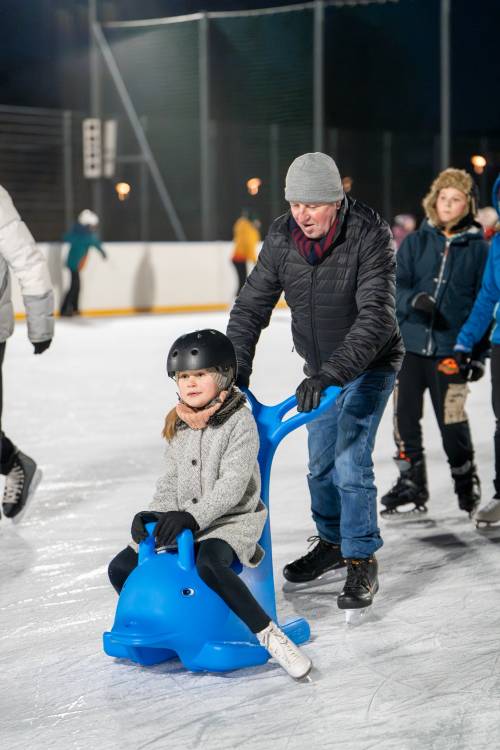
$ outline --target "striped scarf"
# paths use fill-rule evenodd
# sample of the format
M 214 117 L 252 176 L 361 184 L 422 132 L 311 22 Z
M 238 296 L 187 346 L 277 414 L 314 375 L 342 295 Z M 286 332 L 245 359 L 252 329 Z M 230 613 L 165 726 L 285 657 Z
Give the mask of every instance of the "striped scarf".
M 331 248 L 336 232 L 339 220 L 339 214 L 337 214 L 335 221 L 325 237 L 318 240 L 310 239 L 304 234 L 292 216 L 290 216 L 289 222 L 289 226 L 294 243 L 298 251 L 310 265 L 315 265 L 320 263 Z

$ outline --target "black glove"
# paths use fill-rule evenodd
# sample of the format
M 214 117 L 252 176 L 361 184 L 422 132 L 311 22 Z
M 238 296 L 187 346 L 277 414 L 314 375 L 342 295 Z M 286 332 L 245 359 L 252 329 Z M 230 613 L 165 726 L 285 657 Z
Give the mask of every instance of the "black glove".
M 193 532 L 199 530 L 199 526 L 194 517 L 189 512 L 183 511 L 169 511 L 162 514 L 155 529 L 156 547 L 168 546 L 174 544 L 178 535 L 187 528 Z
M 319 407 L 322 391 L 331 385 L 342 386 L 337 380 L 324 371 L 320 371 L 318 374 L 304 379 L 300 384 L 296 390 L 297 408 L 297 412 L 308 412 Z
M 476 382 L 482 378 L 485 373 L 485 367 L 484 363 L 478 360 L 472 360 L 470 363 L 469 372 L 469 376 L 468 378 L 469 382 Z
M 425 313 L 432 316 L 436 306 L 436 299 L 429 294 L 425 292 L 419 292 L 411 301 L 411 306 L 415 309 Z
M 47 349 L 48 349 L 51 344 L 52 338 L 47 340 L 33 343 L 34 350 L 34 354 L 37 355 L 42 353 Z
M 131 531 L 132 539 L 138 544 L 143 541 L 148 537 L 148 533 L 145 527 L 145 523 L 158 522 L 161 516 L 165 515 L 165 513 L 150 511 L 141 511 L 136 514 L 132 522 Z
M 458 350 L 454 352 L 454 358 L 458 365 L 463 379 L 470 382 L 476 382 L 485 374 L 485 363 L 478 359 L 472 359 L 472 353 L 464 351 Z
M 238 370 L 237 375 L 235 383 L 237 387 L 241 389 L 249 387 L 250 378 L 250 374 L 245 371 Z

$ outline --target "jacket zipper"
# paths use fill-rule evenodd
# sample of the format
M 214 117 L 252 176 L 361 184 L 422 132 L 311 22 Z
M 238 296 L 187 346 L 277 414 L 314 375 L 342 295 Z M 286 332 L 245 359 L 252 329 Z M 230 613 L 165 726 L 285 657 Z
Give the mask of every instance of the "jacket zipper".
M 314 295 L 316 283 L 316 276 L 317 266 L 314 266 L 311 273 L 310 307 L 311 313 L 311 325 L 312 339 L 314 344 L 315 364 L 316 365 L 315 374 L 319 372 L 321 364 L 320 359 L 320 355 L 316 329 L 314 323 L 314 301 L 315 295 Z
M 443 282 L 444 273 L 446 265 L 452 238 L 446 238 L 445 246 L 443 250 L 443 254 L 440 266 L 439 272 L 434 291 L 434 297 L 436 301 L 436 305 L 430 322 L 425 353 L 429 357 L 432 353 L 432 341 L 433 327 L 435 319 L 435 314 L 437 309 L 439 293 Z

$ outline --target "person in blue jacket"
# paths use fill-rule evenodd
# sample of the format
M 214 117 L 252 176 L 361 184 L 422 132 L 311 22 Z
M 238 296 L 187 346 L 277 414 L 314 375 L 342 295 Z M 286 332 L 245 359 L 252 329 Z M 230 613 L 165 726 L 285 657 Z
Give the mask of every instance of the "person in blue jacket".
M 63 242 L 71 243 L 66 262 L 71 274 L 71 282 L 70 287 L 64 299 L 61 309 L 61 316 L 68 317 L 79 314 L 80 272 L 83 268 L 90 248 L 94 246 L 101 254 L 104 260 L 107 256 L 95 232 L 99 222 L 98 215 L 86 208 L 79 214 L 78 219 L 70 231 L 63 236 Z
M 484 240 L 481 226 L 476 221 L 476 189 L 471 176 L 463 170 L 449 168 L 439 174 L 423 202 L 426 218 L 419 229 L 405 238 L 397 254 L 396 300 L 397 314 L 406 352 L 394 393 L 394 433 L 397 450 L 395 458 L 400 474 L 394 486 L 381 499 L 385 515 L 393 515 L 402 506 L 411 504 L 410 510 L 424 510 L 429 497 L 421 423 L 425 390 L 429 390 L 451 472 L 460 510 L 472 514 L 480 499 L 480 485 L 474 461 L 474 452 L 465 406 L 469 380 L 478 380 L 485 371 L 482 363 L 487 351 L 474 352 L 474 365 L 465 377 L 454 358 L 454 347 L 458 333 L 468 317 L 480 288 L 488 251 L 488 243 Z
M 493 522 L 500 521 L 500 304 L 500 236 L 496 235 L 493 239 L 479 294 L 470 315 L 460 331 L 454 349 L 454 355 L 461 368 L 466 370 L 475 366 L 474 352 L 477 345 L 488 331 L 493 318 L 493 328 L 491 336 L 491 373 L 493 410 L 496 420 L 496 428 L 494 438 L 495 462 L 494 497 L 475 513 L 476 524 L 483 522 L 488 524 Z

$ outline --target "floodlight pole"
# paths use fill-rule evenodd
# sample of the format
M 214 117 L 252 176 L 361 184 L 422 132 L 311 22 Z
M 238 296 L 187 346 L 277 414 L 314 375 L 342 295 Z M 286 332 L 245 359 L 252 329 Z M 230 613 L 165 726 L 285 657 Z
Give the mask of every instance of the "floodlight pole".
M 94 26 L 97 22 L 97 0 L 89 0 L 88 10 L 89 30 L 89 38 L 90 50 L 89 54 L 90 72 L 90 113 L 91 117 L 101 119 L 101 92 L 99 72 L 99 53 L 96 40 L 93 31 Z M 102 226 L 103 219 L 102 212 L 102 187 L 101 178 L 94 178 L 91 182 L 91 196 L 92 208 L 99 218 Z
M 324 149 L 324 0 L 316 0 L 314 7 L 313 55 L 313 150 L 322 152 Z
M 210 83 L 209 60 L 209 21 L 207 13 L 203 13 L 199 23 L 199 101 L 200 123 L 200 193 L 201 227 L 202 240 L 213 240 L 213 218 L 211 208 L 211 169 L 210 136 L 210 93 L 209 89 Z
M 450 28 L 451 0 L 441 0 L 440 27 L 440 98 L 441 123 L 440 144 L 440 162 L 442 171 L 450 166 L 450 134 L 451 130 L 450 105 L 451 96 L 450 91 L 451 82 L 450 71 Z

